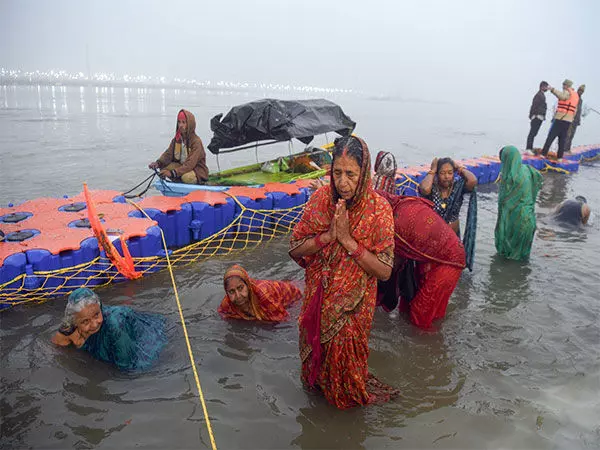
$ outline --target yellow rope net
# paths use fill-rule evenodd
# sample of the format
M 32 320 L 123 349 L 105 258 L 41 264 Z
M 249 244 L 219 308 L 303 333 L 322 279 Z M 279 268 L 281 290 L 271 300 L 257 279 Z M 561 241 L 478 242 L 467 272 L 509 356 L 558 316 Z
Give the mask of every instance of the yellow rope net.
M 540 170 L 541 173 L 552 172 L 556 172 L 566 174 L 570 174 L 571 172 L 565 169 L 558 167 L 545 163 L 545 167 Z
M 232 197 L 242 212 L 223 229 L 208 237 L 184 247 L 171 251 L 169 257 L 172 266 L 183 266 L 219 256 L 254 248 L 261 243 L 290 233 L 302 214 L 305 205 L 299 205 L 289 209 L 267 210 L 251 210 L 241 204 L 237 198 Z M 7 282 L 0 285 L 0 308 L 33 302 L 38 303 L 44 302 L 54 297 L 67 294 L 79 287 L 88 287 L 93 288 L 105 286 L 125 278 L 119 273 L 109 259 L 102 255 L 90 261 L 79 265 L 50 271 L 37 271 L 32 274 L 22 274 Z M 167 258 L 159 256 L 134 258 L 136 271 L 146 275 L 167 268 Z M 31 284 L 40 286 L 32 289 Z
M 237 198 L 232 197 L 241 210 L 240 214 L 225 228 L 206 238 L 179 249 L 173 250 L 170 256 L 172 266 L 183 266 L 218 256 L 246 250 L 257 246 L 261 243 L 290 233 L 302 214 L 304 204 L 289 209 L 271 210 L 251 210 L 242 205 Z M 31 274 L 22 274 L 7 282 L 0 284 L 0 308 L 27 303 L 41 303 L 57 296 L 66 295 L 78 287 L 102 287 L 123 279 L 109 259 L 102 255 L 90 261 L 79 265 L 50 271 L 37 271 Z M 134 258 L 136 271 L 145 275 L 167 268 L 167 258 L 159 256 Z M 414 179 L 405 174 L 405 179 L 395 187 L 398 189 L 419 185 Z M 571 173 L 564 169 L 547 165 L 541 172 L 551 171 Z
M 396 191 L 399 192 L 403 193 L 406 188 L 410 187 L 411 183 L 414 187 L 414 189 L 418 189 L 419 183 L 409 176 L 405 174 L 403 174 L 403 175 L 405 179 L 400 182 L 400 183 L 396 184 Z

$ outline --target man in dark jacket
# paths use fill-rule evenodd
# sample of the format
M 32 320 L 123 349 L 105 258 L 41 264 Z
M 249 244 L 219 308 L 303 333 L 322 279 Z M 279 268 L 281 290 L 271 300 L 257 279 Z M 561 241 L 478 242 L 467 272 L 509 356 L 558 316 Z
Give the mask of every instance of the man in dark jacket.
M 573 139 L 577 128 L 581 123 L 582 111 L 583 109 L 582 96 L 585 90 L 585 85 L 581 84 L 578 89 L 577 92 L 579 96 L 579 101 L 576 113 L 573 121 L 569 129 L 569 134 L 568 132 L 567 138 L 566 151 L 570 152 Z
M 547 108 L 545 93 L 548 89 L 550 85 L 545 81 L 541 81 L 539 90 L 535 95 L 533 99 L 529 114 L 530 124 L 530 131 L 527 139 L 526 150 L 533 150 L 533 143 L 542 123 L 545 119 Z

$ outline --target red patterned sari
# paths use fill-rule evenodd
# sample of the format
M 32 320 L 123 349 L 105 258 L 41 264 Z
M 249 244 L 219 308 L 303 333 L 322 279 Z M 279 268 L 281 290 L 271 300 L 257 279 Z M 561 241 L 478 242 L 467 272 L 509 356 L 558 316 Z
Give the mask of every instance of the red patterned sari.
M 299 344 L 302 363 L 302 378 L 307 385 L 319 387 L 327 400 L 338 408 L 346 408 L 388 400 L 396 391 L 378 382 L 368 371 L 367 361 L 369 353 L 368 341 L 376 302 L 377 288 L 377 279 L 367 274 L 336 240 L 315 254 L 296 259 L 305 270 L 306 288 L 299 322 L 300 340 Z M 354 239 L 375 255 L 381 261 L 391 267 L 393 263 L 393 224 L 391 208 L 387 201 L 373 191 L 370 180 L 370 156 L 363 142 L 363 165 L 356 193 L 348 210 L 351 233 Z M 325 185 L 310 198 L 300 222 L 295 227 L 291 240 L 291 249 L 298 247 L 311 238 L 328 230 L 335 211 L 335 185 Z
M 224 280 L 224 286 L 228 278 L 235 276 L 241 278 L 249 288 L 251 309 L 253 313 L 253 317 L 247 314 L 236 306 L 226 294 L 218 310 L 223 318 L 249 320 L 276 322 L 287 320 L 290 316 L 285 308 L 302 297 L 302 293 L 299 288 L 290 282 L 263 280 L 257 280 L 250 278 L 248 272 L 238 265 L 234 265 L 225 273 Z
M 400 308 L 409 311 L 411 322 L 422 328 L 430 328 L 432 321 L 444 317 L 449 299 L 457 284 L 465 265 L 465 250 L 459 238 L 449 225 L 434 211 L 432 202 L 421 198 L 399 196 L 378 192 L 389 201 L 393 210 L 395 234 L 395 256 L 403 261 L 410 260 L 417 262 L 417 273 L 418 289 L 413 299 L 409 302 L 403 299 Z M 387 285 L 396 284 L 399 271 L 395 270 Z M 403 268 L 401 263 L 396 269 Z

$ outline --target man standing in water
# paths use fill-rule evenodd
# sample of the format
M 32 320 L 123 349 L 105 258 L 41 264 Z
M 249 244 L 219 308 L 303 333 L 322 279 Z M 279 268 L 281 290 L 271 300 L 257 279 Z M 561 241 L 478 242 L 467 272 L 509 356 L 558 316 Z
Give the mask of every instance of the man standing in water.
M 555 138 L 559 138 L 557 158 L 562 159 L 566 147 L 569 128 L 574 119 L 579 101 L 579 97 L 572 87 L 573 83 L 571 80 L 565 79 L 562 84 L 563 90 L 561 91 L 551 87 L 550 90 L 559 100 L 554 118 L 554 121 L 550 130 L 542 151 L 542 156 L 547 157 L 549 149 Z
M 578 87 L 577 93 L 579 97 L 579 100 L 576 113 L 573 121 L 569 129 L 567 140 L 566 151 L 570 152 L 571 150 L 572 143 L 577 127 L 581 124 L 582 110 L 583 109 L 582 96 L 585 91 L 585 84 L 583 84 Z
M 548 89 L 549 85 L 546 81 L 542 81 L 539 87 L 539 91 L 534 95 L 529 114 L 530 124 L 530 131 L 527 139 L 526 150 L 532 151 L 534 140 L 542 123 L 545 119 L 547 109 L 547 105 L 545 97 L 545 93 Z

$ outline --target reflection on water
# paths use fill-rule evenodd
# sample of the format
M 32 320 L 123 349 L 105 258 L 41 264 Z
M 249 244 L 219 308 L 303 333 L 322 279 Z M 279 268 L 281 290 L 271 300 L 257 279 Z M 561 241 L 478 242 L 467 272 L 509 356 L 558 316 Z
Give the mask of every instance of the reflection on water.
M 248 361 L 254 353 L 258 352 L 261 350 L 251 348 L 248 344 L 248 340 L 251 334 L 248 329 L 243 326 L 246 325 L 243 322 L 239 323 L 228 324 L 232 330 L 225 335 L 222 348 L 218 348 L 217 350 L 223 357 L 235 359 L 241 361 Z
M 491 311 L 496 313 L 508 311 L 517 306 L 522 302 L 526 301 L 531 297 L 533 293 L 529 286 L 528 278 L 533 273 L 528 261 L 513 261 L 496 254 L 492 256 L 489 268 L 489 274 L 485 297 Z
M 394 409 L 394 425 L 400 425 L 403 418 L 410 417 L 432 410 L 452 405 L 456 401 L 463 382 L 462 377 L 455 369 L 455 363 L 451 360 L 443 333 L 422 332 L 416 329 L 403 316 L 397 317 L 393 314 L 382 320 L 377 318 L 372 336 L 373 342 L 372 346 L 373 350 L 369 359 L 370 367 L 377 376 L 400 390 L 402 396 L 389 407 Z
M 34 396 L 26 392 L 23 388 L 23 380 L 19 380 L 7 383 L 3 379 L 2 388 L 2 397 L 0 400 L 0 412 L 2 416 L 2 430 L 1 437 L 3 444 L 11 441 L 15 445 L 24 446 L 31 425 L 35 424 L 39 419 L 41 411 L 41 407 Z M 19 393 L 18 399 L 13 397 L 14 393 Z
M 297 322 L 300 304 L 292 306 L 290 322 L 270 326 L 224 321 L 215 312 L 223 296 L 222 274 L 229 265 L 240 262 L 256 278 L 301 280 L 304 272 L 287 256 L 288 238 L 281 238 L 252 250 L 174 269 L 196 363 L 218 448 L 595 448 L 600 438 L 600 404 L 598 399 L 600 318 L 598 256 L 600 249 L 600 222 L 575 231 L 558 228 L 550 219 L 551 210 L 564 199 L 585 194 L 593 210 L 600 202 L 598 164 L 591 164 L 572 176 L 546 174 L 537 207 L 538 227 L 530 260 L 522 264 L 497 257 L 494 246 L 497 186 L 480 187 L 475 269 L 463 274 L 445 317 L 435 332 L 423 333 L 409 324 L 405 316 L 376 311 L 371 338 L 370 370 L 382 381 L 401 390 L 401 398 L 391 403 L 347 411 L 333 410 L 320 395 L 305 390 L 300 380 Z M 1 446 L 8 448 L 210 448 L 210 444 L 167 271 L 137 281 L 116 284 L 98 291 L 105 304 L 124 304 L 165 315 L 174 327 L 156 368 L 145 374 L 123 374 L 75 349 L 56 349 L 48 342 L 63 314 L 64 299 L 13 309 L 0 315 L 1 397 Z M 147 164 L 156 158 L 172 138 L 177 110 L 186 106 L 196 114 L 199 135 L 208 143 L 210 117 L 257 96 L 214 91 L 96 87 L 0 86 L 1 205 L 38 197 L 80 193 L 83 180 L 95 188 L 126 190 L 147 176 Z M 483 116 L 456 115 L 454 105 L 370 101 L 353 95 L 332 96 L 359 125 L 357 132 L 365 137 L 374 154 L 380 149 L 392 150 L 404 164 L 429 161 L 435 155 L 470 156 L 495 153 L 503 142 L 499 135 L 512 133 L 506 122 L 500 125 Z M 254 150 L 220 159 L 223 168 L 255 160 Z M 528 130 L 516 128 L 512 141 L 520 143 Z M 258 156 L 289 152 L 285 144 Z M 209 168 L 216 170 L 215 157 L 208 155 Z
M 363 444 L 369 433 L 369 429 L 367 417 L 370 413 L 365 409 L 356 409 L 339 414 L 331 415 L 326 408 L 316 408 L 312 406 L 300 409 L 296 420 L 303 431 L 289 443 L 290 447 L 297 446 L 303 449 L 350 449 L 362 449 L 366 448 Z
M 567 199 L 567 194 L 569 185 L 568 181 L 563 174 L 555 173 L 548 173 L 544 175 L 542 187 L 538 196 L 538 205 L 542 208 L 550 208 L 554 207 Z

